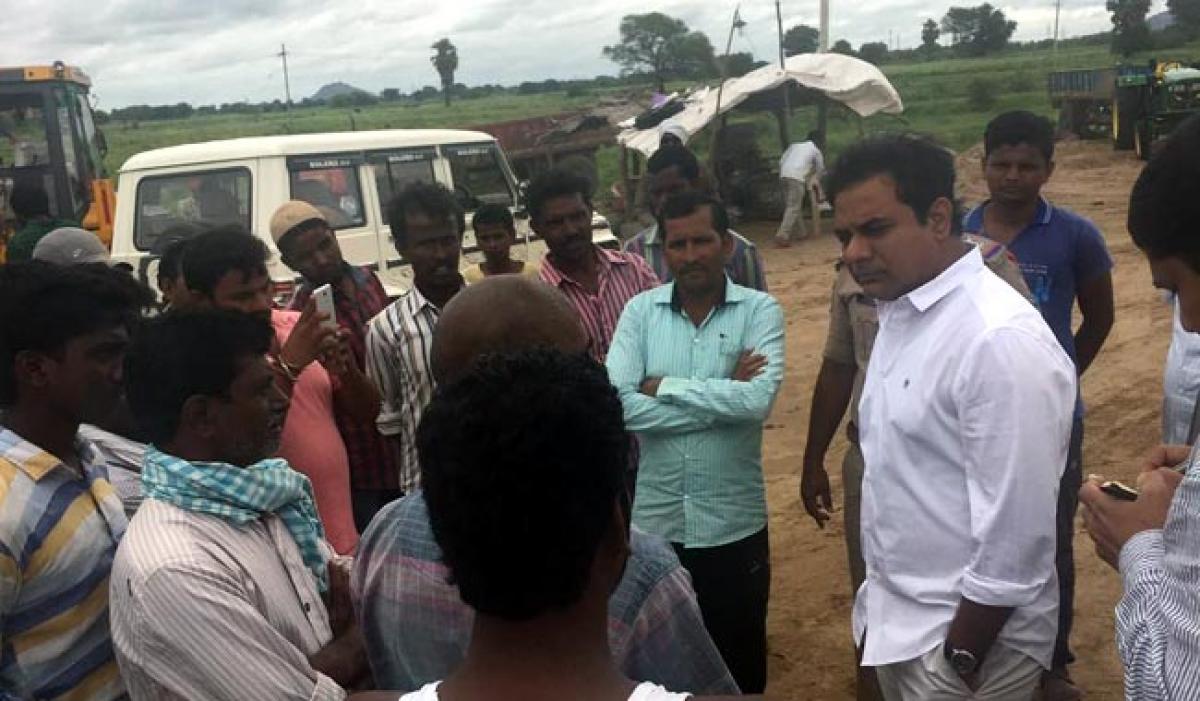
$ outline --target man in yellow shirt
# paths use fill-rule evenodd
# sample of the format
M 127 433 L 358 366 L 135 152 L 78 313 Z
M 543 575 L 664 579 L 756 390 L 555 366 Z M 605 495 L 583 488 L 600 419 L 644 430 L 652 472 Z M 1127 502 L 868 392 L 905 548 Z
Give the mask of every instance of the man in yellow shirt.
M 472 220 L 476 243 L 484 256 L 484 261 L 470 266 L 460 272 L 468 284 L 474 284 L 491 275 L 508 274 L 520 274 L 537 279 L 541 267 L 537 262 L 518 260 L 510 258 L 510 250 L 517 240 L 514 220 L 508 208 L 502 205 L 484 204 L 476 211 Z

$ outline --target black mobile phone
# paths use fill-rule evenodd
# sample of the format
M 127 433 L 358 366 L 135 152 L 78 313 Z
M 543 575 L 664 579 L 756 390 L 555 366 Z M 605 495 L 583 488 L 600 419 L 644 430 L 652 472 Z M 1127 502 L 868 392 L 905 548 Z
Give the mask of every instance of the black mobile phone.
M 1117 481 L 1106 481 L 1100 487 L 1101 491 L 1116 499 L 1124 501 L 1136 501 L 1140 493 L 1135 489 L 1131 488 Z

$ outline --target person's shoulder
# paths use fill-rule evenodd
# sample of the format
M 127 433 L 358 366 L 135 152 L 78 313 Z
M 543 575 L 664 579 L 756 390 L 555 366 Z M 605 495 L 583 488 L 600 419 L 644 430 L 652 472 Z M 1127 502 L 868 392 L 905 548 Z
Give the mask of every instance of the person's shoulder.
M 192 513 L 154 498 L 146 498 L 130 521 L 117 552 L 115 567 L 119 567 L 124 575 L 138 581 L 144 581 L 160 570 L 170 570 L 176 573 L 209 571 L 214 567 L 217 560 L 207 545 L 220 549 L 222 539 L 232 527 L 215 517 Z
M 1052 209 L 1050 222 L 1055 229 L 1062 230 L 1076 236 L 1099 241 L 1103 243 L 1103 234 L 1097 225 L 1090 219 L 1078 213 L 1071 209 L 1061 205 L 1050 203 L 1049 205 Z
M 682 568 L 681 562 L 674 550 L 666 540 L 659 536 L 645 532 L 635 527 L 630 528 L 630 562 L 632 575 L 646 583 L 653 583 Z
M 403 307 L 408 300 L 412 293 L 411 289 L 404 291 L 367 321 L 368 333 L 382 333 L 388 331 L 391 327 L 393 322 L 391 317 L 395 316 Z
M 755 250 L 757 247 L 755 243 L 735 230 L 730 227 L 729 232 L 735 242 L 746 249 Z
M 421 494 L 417 492 L 407 495 L 388 504 L 378 512 L 362 535 L 356 553 L 356 558 L 363 562 L 381 557 L 400 556 L 435 561 L 440 560 L 440 552 L 434 539 L 426 504 Z
M 301 316 L 301 312 L 293 310 L 281 309 L 271 309 L 271 321 L 272 325 L 277 332 L 281 332 L 285 335 L 291 331 L 299 320 Z
M 461 270 L 460 273 L 467 284 L 475 284 L 481 281 L 486 277 L 483 271 L 481 263 L 475 263 Z

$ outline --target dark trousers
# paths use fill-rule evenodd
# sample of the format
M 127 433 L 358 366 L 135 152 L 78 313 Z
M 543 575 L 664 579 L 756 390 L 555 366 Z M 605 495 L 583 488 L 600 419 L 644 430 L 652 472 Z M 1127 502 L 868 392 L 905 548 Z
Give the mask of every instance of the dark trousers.
M 1069 642 L 1073 621 L 1073 610 L 1075 587 L 1075 570 L 1073 552 L 1074 523 L 1078 504 L 1078 494 L 1082 484 L 1082 458 L 1083 424 L 1082 419 L 1076 419 L 1073 425 L 1069 448 L 1067 464 L 1060 482 L 1056 518 L 1056 566 L 1059 584 L 1059 617 L 1052 666 L 1060 669 L 1075 660 L 1069 648 Z
M 364 533 L 376 513 L 389 503 L 404 496 L 404 492 L 399 489 L 370 490 L 362 489 L 353 489 L 351 494 L 353 517 L 356 528 L 360 534 Z
M 767 667 L 766 622 L 770 585 L 770 564 L 768 532 L 765 528 L 747 538 L 724 545 L 710 548 L 685 548 L 679 544 L 672 544 L 683 565 L 690 572 L 704 623 L 716 646 L 743 694 L 761 694 L 765 690 Z

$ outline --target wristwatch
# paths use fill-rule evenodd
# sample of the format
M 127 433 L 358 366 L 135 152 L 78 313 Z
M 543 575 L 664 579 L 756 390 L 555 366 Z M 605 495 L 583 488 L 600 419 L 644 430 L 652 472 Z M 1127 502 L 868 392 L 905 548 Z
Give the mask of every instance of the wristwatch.
M 962 676 L 973 674 L 979 668 L 979 662 L 975 655 L 969 651 L 964 649 L 952 648 L 947 644 L 943 646 L 943 654 L 955 672 Z

